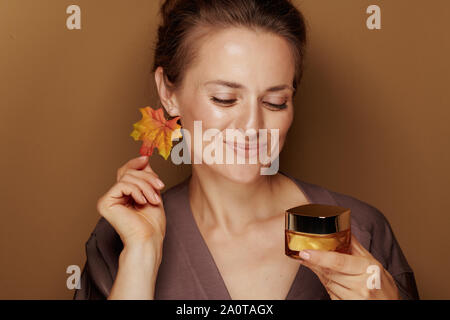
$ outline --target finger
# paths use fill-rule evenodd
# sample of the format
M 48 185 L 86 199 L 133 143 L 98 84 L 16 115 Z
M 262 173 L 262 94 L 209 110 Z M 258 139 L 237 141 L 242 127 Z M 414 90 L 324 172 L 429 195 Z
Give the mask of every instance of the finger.
M 147 203 L 146 199 L 139 188 L 135 185 L 127 182 L 121 181 L 117 183 L 111 188 L 111 189 L 108 194 L 109 197 L 116 199 L 123 199 L 125 195 L 126 196 L 131 196 L 134 200 L 136 202 L 143 205 Z
M 342 299 L 331 292 L 328 292 L 327 290 L 327 292 L 332 300 L 342 300 Z
M 354 256 L 347 254 L 331 251 L 315 250 L 309 249 L 307 250 L 302 250 L 300 253 L 300 257 L 302 257 L 306 263 L 326 268 L 343 273 L 350 274 L 359 274 L 364 273 L 368 266 L 368 259 L 357 256 Z
M 360 297 L 353 292 L 353 291 L 333 281 L 330 281 L 327 286 L 327 290 L 331 297 L 332 294 L 333 295 L 337 298 L 335 299 L 344 300 L 348 300 L 357 299 Z
M 368 276 L 367 274 L 351 275 L 334 271 L 324 268 L 316 266 L 308 266 L 318 277 L 322 277 L 328 281 L 332 281 L 350 290 L 360 291 L 366 284 Z
M 367 274 L 355 275 L 350 275 L 344 274 L 316 266 L 306 266 L 309 268 L 315 273 L 329 294 L 334 293 L 338 298 L 347 300 L 354 299 L 368 299 L 369 295 L 367 293 L 367 282 L 368 276 Z
M 356 283 L 355 278 L 358 278 L 360 276 L 354 276 L 339 274 L 332 272 L 328 274 L 320 272 L 315 272 L 321 282 L 327 291 L 330 296 L 333 300 L 346 300 L 351 299 L 357 297 L 353 289 L 348 286 L 349 282 Z M 338 275 L 338 279 L 341 278 L 342 283 L 334 280 L 334 275 Z
M 143 169 L 148 163 L 148 156 L 143 156 L 135 158 L 134 158 L 130 160 L 117 170 L 117 181 L 119 181 L 121 177 L 125 172 L 128 169 L 134 169 L 138 170 L 139 169 Z
M 146 163 L 148 164 L 144 167 L 143 171 L 148 172 L 153 174 L 157 177 L 159 177 L 159 175 L 155 172 L 154 171 L 151 167 L 149 163 Z
M 160 199 L 158 195 L 156 193 L 151 185 L 147 182 L 146 181 L 127 172 L 121 179 L 121 181 L 127 182 L 136 185 L 141 191 L 143 195 L 147 198 L 148 202 L 153 204 L 156 205 L 160 203 Z
M 319 279 L 322 284 L 326 290 L 332 300 L 342 300 L 340 296 L 336 294 L 331 290 L 329 289 L 329 285 L 332 281 L 319 272 L 315 272 Z
M 312 270 L 319 278 L 324 286 L 326 286 L 328 282 L 333 281 L 338 281 L 343 282 L 345 283 L 347 279 L 339 276 L 342 275 L 345 277 L 356 277 L 355 275 L 351 275 L 345 274 L 338 272 L 325 268 L 315 265 L 304 263 L 304 265 Z
M 160 190 L 164 188 L 164 183 L 154 174 L 149 172 L 145 172 L 141 170 L 131 170 L 131 169 L 126 172 L 126 174 L 130 174 L 136 177 L 144 180 L 150 183 L 155 189 Z

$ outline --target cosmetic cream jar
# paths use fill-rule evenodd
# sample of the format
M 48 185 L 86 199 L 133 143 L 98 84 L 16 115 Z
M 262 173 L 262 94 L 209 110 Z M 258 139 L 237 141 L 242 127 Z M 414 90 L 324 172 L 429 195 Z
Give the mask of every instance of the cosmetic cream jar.
M 285 252 L 287 256 L 300 260 L 299 251 L 308 249 L 334 251 L 344 253 L 348 253 L 351 237 L 350 218 L 351 210 L 343 207 L 320 204 L 308 204 L 288 209 L 285 213 Z

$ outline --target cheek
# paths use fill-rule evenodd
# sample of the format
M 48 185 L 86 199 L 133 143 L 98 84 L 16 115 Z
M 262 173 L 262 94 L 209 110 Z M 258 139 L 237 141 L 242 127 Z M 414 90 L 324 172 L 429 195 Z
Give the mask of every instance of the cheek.
M 190 101 L 180 112 L 182 119 L 184 128 L 189 130 L 193 130 L 194 126 L 194 121 L 201 121 L 202 129 L 216 128 L 221 130 L 227 127 L 232 119 L 232 115 L 224 109 L 222 110 L 216 108 L 206 101 Z
M 289 129 L 292 123 L 293 119 L 293 115 L 292 111 L 288 111 L 290 112 L 285 112 L 281 113 L 278 115 L 273 115 L 269 118 L 267 123 L 267 127 L 271 128 L 275 128 L 279 130 L 279 135 L 281 140 L 283 138 L 286 136 Z
M 268 126 L 268 127 L 276 129 L 278 129 L 278 134 L 279 152 L 283 148 L 287 135 L 289 129 L 291 125 L 293 120 L 292 113 L 288 112 L 281 114 L 278 116 L 272 116 L 272 118 L 271 122 Z

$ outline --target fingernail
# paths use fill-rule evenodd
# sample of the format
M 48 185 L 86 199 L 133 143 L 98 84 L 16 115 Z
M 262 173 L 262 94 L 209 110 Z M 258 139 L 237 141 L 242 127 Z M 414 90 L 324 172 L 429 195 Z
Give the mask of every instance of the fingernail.
M 158 195 L 154 194 L 154 197 L 157 203 L 161 202 L 160 201 L 160 197 Z
M 143 156 L 142 156 L 138 159 L 143 160 L 147 158 L 147 156 L 145 155 Z
M 158 186 L 158 187 L 163 188 L 164 187 L 164 183 L 160 180 L 158 179 L 157 178 L 156 183 Z
M 304 251 L 300 251 L 299 256 L 300 254 L 300 257 L 306 260 L 309 260 L 310 256 L 310 255 L 309 253 Z

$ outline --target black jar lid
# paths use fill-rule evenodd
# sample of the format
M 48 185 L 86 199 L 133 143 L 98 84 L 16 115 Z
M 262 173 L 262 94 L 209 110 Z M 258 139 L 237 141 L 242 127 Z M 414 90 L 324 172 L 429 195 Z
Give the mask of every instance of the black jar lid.
M 299 206 L 286 210 L 285 215 L 285 222 L 286 230 L 305 233 L 318 234 L 330 234 L 349 229 L 350 227 L 350 219 L 351 209 L 336 206 L 320 204 L 308 204 Z

